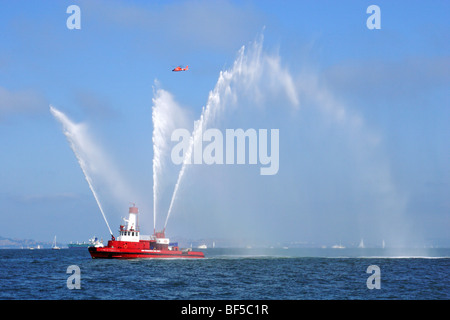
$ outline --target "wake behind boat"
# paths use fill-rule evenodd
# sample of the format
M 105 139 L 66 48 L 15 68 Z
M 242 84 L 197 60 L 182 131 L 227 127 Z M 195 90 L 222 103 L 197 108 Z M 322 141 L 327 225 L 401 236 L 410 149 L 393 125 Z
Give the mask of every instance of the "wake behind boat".
M 133 205 L 129 210 L 129 219 L 124 219 L 127 225 L 120 225 L 119 235 L 117 239 L 113 236 L 108 242 L 107 246 L 89 247 L 88 249 L 92 258 L 120 259 L 143 258 L 204 258 L 204 253 L 199 251 L 197 252 L 190 249 L 180 249 L 177 243 L 170 243 L 169 238 L 165 238 L 165 232 L 156 232 L 150 236 L 140 234 L 138 222 L 138 208 Z

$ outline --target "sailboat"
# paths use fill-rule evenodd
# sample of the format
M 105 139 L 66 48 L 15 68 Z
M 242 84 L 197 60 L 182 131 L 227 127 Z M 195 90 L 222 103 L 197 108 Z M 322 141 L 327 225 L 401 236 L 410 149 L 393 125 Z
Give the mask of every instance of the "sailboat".
M 358 244 L 358 248 L 365 248 L 364 243 L 362 238 L 361 241 L 359 245 Z
M 54 238 L 53 246 L 52 244 L 52 249 L 57 250 L 59 250 L 61 248 L 57 246 L 56 243 L 56 235 Z

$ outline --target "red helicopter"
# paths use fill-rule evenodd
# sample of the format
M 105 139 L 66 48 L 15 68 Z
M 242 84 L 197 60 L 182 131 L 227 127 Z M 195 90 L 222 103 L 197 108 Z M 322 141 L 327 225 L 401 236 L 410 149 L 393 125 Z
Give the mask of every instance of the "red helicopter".
M 184 68 L 183 68 L 180 66 L 177 67 L 172 70 L 172 71 L 176 72 L 181 71 L 187 71 L 188 69 L 188 65 Z

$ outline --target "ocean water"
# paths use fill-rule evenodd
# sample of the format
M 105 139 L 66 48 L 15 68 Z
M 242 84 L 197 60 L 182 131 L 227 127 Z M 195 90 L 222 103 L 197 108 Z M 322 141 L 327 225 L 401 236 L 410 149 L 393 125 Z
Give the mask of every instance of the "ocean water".
M 96 299 L 119 300 L 345 300 L 349 299 L 364 300 L 410 300 L 448 300 L 450 296 L 450 249 L 428 249 L 426 253 L 421 250 L 346 249 L 228 249 L 203 249 L 207 258 L 199 260 L 179 259 L 159 260 L 155 259 L 113 260 L 91 259 L 87 249 L 76 250 L 64 249 L 17 250 L 9 249 L 0 250 L 0 300 L 91 300 Z M 74 274 L 68 270 L 68 266 L 77 266 L 79 270 L 79 288 L 68 289 L 68 279 Z M 368 289 L 367 281 L 374 274 L 366 272 L 369 266 L 378 266 L 379 280 L 370 279 L 371 284 L 379 283 L 379 288 Z

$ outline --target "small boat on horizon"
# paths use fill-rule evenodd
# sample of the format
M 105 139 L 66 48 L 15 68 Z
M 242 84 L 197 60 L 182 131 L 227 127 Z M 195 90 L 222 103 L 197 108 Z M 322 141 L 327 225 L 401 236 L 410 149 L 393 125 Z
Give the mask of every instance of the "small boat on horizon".
M 365 248 L 364 244 L 363 239 L 361 239 L 360 244 L 359 243 L 358 248 Z
M 346 247 L 341 244 L 338 245 L 338 244 L 334 245 L 331 247 L 334 249 L 343 249 Z
M 73 243 L 74 242 L 69 243 L 68 246 L 69 249 L 86 249 L 91 246 L 96 246 L 98 247 L 103 246 L 103 240 L 99 240 L 96 236 L 93 236 L 87 243 L 86 241 Z
M 55 235 L 52 247 L 53 250 L 58 250 L 61 248 L 56 245 L 56 235 Z

